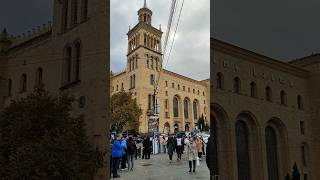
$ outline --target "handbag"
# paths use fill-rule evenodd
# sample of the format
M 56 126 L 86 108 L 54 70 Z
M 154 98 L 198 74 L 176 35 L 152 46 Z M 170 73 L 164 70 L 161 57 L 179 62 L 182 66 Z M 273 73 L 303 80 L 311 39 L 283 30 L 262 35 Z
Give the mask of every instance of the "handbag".
M 196 159 L 196 166 L 200 166 L 200 161 L 198 156 Z

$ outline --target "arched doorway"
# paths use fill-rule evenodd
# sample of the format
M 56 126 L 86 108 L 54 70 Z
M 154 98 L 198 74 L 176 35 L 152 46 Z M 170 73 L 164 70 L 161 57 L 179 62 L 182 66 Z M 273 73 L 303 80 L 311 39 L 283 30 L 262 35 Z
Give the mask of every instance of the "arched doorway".
M 165 134 L 169 134 L 170 132 L 170 125 L 167 121 L 164 125 L 163 132 Z
M 238 179 L 241 180 L 250 180 L 250 166 L 249 147 L 249 140 L 248 136 L 249 134 L 247 125 L 242 121 L 238 120 L 236 123 L 235 127 L 236 131 L 236 144 L 237 152 L 236 150 L 237 157 L 238 175 Z
M 180 132 L 179 131 L 179 126 L 176 122 L 174 125 L 174 133 Z
M 189 132 L 190 128 L 188 123 L 186 123 L 185 126 L 185 131 L 188 132 Z

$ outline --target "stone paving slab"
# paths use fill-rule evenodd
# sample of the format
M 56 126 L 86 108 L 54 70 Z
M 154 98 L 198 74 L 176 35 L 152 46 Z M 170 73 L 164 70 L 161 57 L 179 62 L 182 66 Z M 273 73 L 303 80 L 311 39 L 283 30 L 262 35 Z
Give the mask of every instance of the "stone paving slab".
M 209 180 L 209 171 L 205 161 L 201 161 L 199 166 L 196 167 L 196 173 L 189 173 L 188 171 L 189 169 L 188 162 L 185 157 L 185 154 L 182 155 L 182 161 L 177 161 L 176 153 L 173 157 L 172 163 L 169 159 L 168 155 L 164 154 L 151 155 L 151 159 L 145 160 L 147 159 L 141 159 L 135 160 L 134 165 L 134 170 L 129 172 L 126 170 L 120 171 L 119 175 L 122 177 L 118 178 L 115 178 L 115 180 Z

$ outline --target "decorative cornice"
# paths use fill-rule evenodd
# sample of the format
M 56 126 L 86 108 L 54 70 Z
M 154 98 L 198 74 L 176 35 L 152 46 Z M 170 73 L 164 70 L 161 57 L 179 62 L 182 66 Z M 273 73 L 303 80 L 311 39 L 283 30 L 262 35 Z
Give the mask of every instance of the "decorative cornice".
M 176 73 L 165 69 L 162 69 L 163 74 L 164 73 L 168 73 L 166 74 L 172 75 L 185 80 L 190 81 L 204 86 L 208 86 L 207 85 L 205 82 L 196 80 L 182 75 Z
M 143 22 L 140 22 L 137 24 L 131 29 L 130 28 L 129 32 L 126 34 L 130 37 L 132 33 L 133 33 L 141 29 L 142 28 L 148 29 L 152 31 L 154 31 L 152 32 L 160 36 L 164 33 L 163 32 L 156 28 L 151 25 L 147 24 Z
M 211 37 L 210 42 L 211 50 L 214 50 L 222 52 L 232 56 L 240 58 L 243 60 L 250 61 L 250 62 L 259 64 L 265 66 L 269 67 L 276 70 L 291 74 L 295 76 L 303 78 L 307 78 L 309 75 L 309 71 L 290 64 L 288 63 L 282 62 L 266 56 L 247 50 L 231 44 L 212 38 Z

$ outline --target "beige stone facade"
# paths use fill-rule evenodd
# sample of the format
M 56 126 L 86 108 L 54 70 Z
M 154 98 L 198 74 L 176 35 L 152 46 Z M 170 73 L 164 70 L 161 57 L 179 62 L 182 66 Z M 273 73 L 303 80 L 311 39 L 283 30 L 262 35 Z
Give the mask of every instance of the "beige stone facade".
M 211 124 L 216 139 L 213 153 L 217 158 L 214 163 L 216 168 L 215 174 L 219 174 L 221 180 L 245 179 L 255 179 L 264 180 L 283 179 L 287 173 L 291 173 L 293 164 L 297 163 L 302 179 L 308 180 L 313 179 L 318 179 L 320 163 L 319 138 L 319 85 L 320 78 L 319 74 L 320 60 L 320 55 L 313 55 L 286 63 L 266 57 L 215 39 L 211 39 Z
M 110 84 L 106 78 L 105 73 L 109 68 L 109 47 L 108 42 L 109 28 L 108 19 L 109 5 L 107 1 L 99 0 L 54 0 L 53 5 L 53 22 L 46 25 L 42 25 L 35 28 L 30 32 L 19 36 L 11 36 L 5 31 L 2 32 L 0 41 L 1 79 L 1 98 L 0 108 L 2 109 L 9 104 L 12 99 L 23 97 L 32 92 L 35 86 L 42 84 L 51 94 L 68 93 L 74 96 L 76 100 L 74 107 L 74 115 L 83 114 L 86 120 L 88 136 L 92 144 L 106 150 L 108 120 L 107 113 L 109 106 L 107 103 L 109 98 L 104 95 L 110 93 L 105 84 Z M 107 179 L 109 174 L 104 168 L 98 177 Z
M 158 85 L 157 98 L 159 123 L 158 124 L 159 132 L 164 133 L 172 133 L 176 130 L 181 131 L 192 131 L 202 113 L 208 124 L 210 120 L 209 111 L 209 80 L 198 81 L 169 71 L 162 68 L 162 51 L 161 46 L 162 35 L 161 28 L 158 29 L 152 26 L 152 11 L 145 6 L 138 11 L 138 24 L 128 31 L 128 37 L 127 67 L 123 72 L 113 73 L 111 80 L 111 90 L 112 94 L 116 93 L 122 90 L 132 92 L 143 113 L 140 119 L 140 126 L 139 131 L 145 133 L 152 130 L 149 127 L 149 120 L 153 113 L 154 106 L 153 105 L 154 83 L 153 79 L 157 79 Z M 176 105 L 172 106 L 174 102 Z

